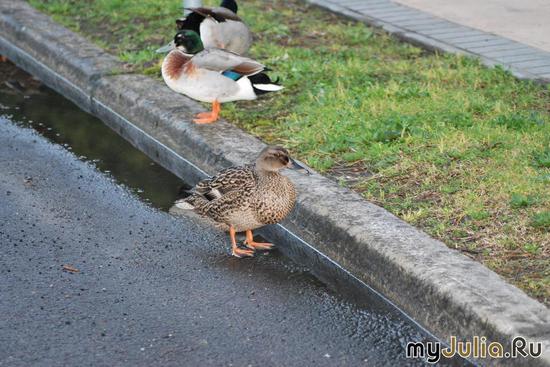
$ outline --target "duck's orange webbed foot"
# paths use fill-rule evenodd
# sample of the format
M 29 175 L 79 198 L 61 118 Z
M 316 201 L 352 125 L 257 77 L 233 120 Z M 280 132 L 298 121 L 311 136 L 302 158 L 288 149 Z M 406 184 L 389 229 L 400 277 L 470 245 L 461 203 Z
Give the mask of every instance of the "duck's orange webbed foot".
M 193 121 L 198 124 L 204 124 L 211 123 L 217 121 L 219 117 L 219 113 L 221 110 L 221 106 L 219 102 L 215 101 L 213 103 L 212 111 L 210 112 L 205 112 L 197 114 L 195 119 Z
M 212 112 L 202 112 L 195 115 L 195 117 L 199 119 L 210 118 L 212 116 Z
M 244 256 L 253 256 L 254 254 L 254 250 L 244 249 L 240 248 L 237 246 L 235 229 L 232 227 L 229 229 L 232 247 L 232 255 L 236 257 L 240 258 Z
M 214 122 L 219 118 L 211 112 L 204 112 L 196 115 L 196 117 L 193 121 L 198 124 L 206 124 Z
M 246 236 L 245 245 L 250 248 L 256 250 L 269 250 L 273 248 L 275 246 L 271 243 L 269 243 L 255 242 L 253 239 L 253 235 L 251 230 L 247 230 L 246 232 Z

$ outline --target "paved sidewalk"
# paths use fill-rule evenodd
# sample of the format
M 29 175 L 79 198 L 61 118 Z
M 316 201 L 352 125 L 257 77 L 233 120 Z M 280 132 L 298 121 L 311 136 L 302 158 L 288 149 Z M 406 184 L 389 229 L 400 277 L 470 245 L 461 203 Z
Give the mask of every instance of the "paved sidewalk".
M 546 0 L 463 0 L 459 1 L 453 0 L 394 0 L 398 3 L 409 6 L 457 23 L 498 35 L 550 52 L 550 1 Z
M 540 0 L 527 0 L 513 6 L 511 0 L 493 0 L 488 2 L 469 0 L 460 2 L 449 0 L 395 0 L 401 3 L 388 0 L 308 0 L 309 2 L 346 16 L 362 21 L 373 26 L 380 27 L 402 39 L 429 49 L 464 54 L 477 57 L 488 66 L 501 65 L 512 72 L 518 78 L 532 80 L 543 83 L 550 83 L 550 22 L 542 22 L 545 13 L 550 13 L 550 5 L 540 6 L 540 12 L 535 11 Z M 514 27 L 506 26 L 512 19 L 518 19 Z M 527 24 L 531 25 L 528 31 L 522 27 Z M 483 21 L 490 18 L 493 22 Z

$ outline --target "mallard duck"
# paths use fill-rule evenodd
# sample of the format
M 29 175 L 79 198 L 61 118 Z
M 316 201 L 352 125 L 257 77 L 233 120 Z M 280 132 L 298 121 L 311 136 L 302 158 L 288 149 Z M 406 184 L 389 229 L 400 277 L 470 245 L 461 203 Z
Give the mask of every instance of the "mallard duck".
M 220 103 L 241 100 L 252 100 L 265 93 L 281 90 L 283 87 L 272 82 L 268 76 L 262 72 L 266 69 L 264 65 L 252 59 L 224 50 L 216 48 L 205 49 L 198 34 L 190 30 L 182 30 L 177 33 L 174 39 L 174 48 L 164 59 L 161 67 L 163 79 L 172 90 L 199 101 L 213 103 L 212 112 L 199 113 L 193 121 L 197 123 L 210 123 L 217 120 L 221 109 Z
M 232 255 L 238 257 L 253 256 L 255 250 L 267 250 L 272 248 L 273 244 L 254 241 L 252 231 L 264 225 L 277 223 L 284 219 L 294 207 L 296 196 L 295 188 L 290 179 L 279 172 L 283 169 L 287 168 L 304 171 L 309 174 L 307 170 L 291 158 L 287 150 L 277 146 L 269 146 L 261 151 L 254 164 L 225 169 L 213 178 L 204 180 L 197 184 L 189 197 L 179 200 L 174 204 L 180 209 L 193 210 L 199 214 L 209 218 L 222 225 L 229 230 L 232 248 Z M 245 246 L 249 249 L 237 247 L 236 232 L 246 232 Z
M 221 48 L 242 55 L 248 52 L 253 40 L 252 33 L 248 27 L 236 14 L 238 10 L 238 6 L 234 0 L 223 0 L 220 6 L 212 8 L 208 7 L 189 8 L 192 12 L 185 17 L 176 20 L 176 25 L 178 30 L 192 30 L 199 34 L 205 48 Z M 158 49 L 157 52 L 161 53 L 170 51 L 171 43 Z

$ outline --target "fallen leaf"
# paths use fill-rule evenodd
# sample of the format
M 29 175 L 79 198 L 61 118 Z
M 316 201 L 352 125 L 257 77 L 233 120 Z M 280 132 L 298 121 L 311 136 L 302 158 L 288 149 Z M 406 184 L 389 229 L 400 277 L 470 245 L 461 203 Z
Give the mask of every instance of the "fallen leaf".
M 79 270 L 70 265 L 66 265 L 68 264 L 64 265 L 63 266 L 63 270 L 70 272 L 75 273 L 79 272 Z

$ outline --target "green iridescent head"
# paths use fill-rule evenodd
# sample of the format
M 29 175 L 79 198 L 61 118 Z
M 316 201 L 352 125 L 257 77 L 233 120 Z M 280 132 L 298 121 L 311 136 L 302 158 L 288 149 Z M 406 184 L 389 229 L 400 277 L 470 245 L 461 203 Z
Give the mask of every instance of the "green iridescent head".
M 203 50 L 204 48 L 202 41 L 199 34 L 194 31 L 190 30 L 181 30 L 175 35 L 174 40 L 174 46 L 181 49 L 185 52 L 191 54 L 195 54 Z

